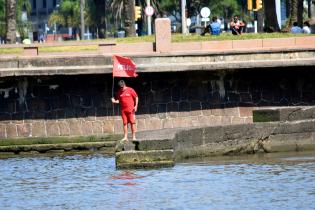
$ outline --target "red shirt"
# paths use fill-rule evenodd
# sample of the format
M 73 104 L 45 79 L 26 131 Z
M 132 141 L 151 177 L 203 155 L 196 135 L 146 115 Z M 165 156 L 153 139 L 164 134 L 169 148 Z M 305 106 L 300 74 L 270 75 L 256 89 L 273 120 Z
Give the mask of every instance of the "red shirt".
M 119 90 L 116 96 L 116 99 L 118 99 L 121 107 L 121 110 L 128 111 L 133 111 L 135 105 L 135 101 L 136 97 L 138 97 L 137 93 L 136 93 L 133 88 L 127 87 L 123 90 Z

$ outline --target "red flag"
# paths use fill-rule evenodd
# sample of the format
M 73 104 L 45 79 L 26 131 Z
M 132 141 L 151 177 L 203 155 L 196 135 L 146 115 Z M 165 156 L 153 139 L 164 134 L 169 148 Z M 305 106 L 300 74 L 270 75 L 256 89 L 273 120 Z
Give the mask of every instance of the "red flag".
M 113 77 L 135 77 L 139 76 L 135 72 L 137 68 L 135 63 L 129 58 L 115 55 L 113 55 Z

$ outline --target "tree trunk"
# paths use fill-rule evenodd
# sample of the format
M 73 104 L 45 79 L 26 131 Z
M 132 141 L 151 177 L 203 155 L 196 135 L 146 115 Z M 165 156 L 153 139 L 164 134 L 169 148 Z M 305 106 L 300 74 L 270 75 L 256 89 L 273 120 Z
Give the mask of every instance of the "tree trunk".
M 298 0 L 289 0 L 289 7 L 290 11 L 289 16 L 288 26 L 286 27 L 291 28 L 293 24 L 293 23 L 297 21 L 297 6 Z
M 128 37 L 137 35 L 136 34 L 135 27 L 135 17 L 134 0 L 123 0 L 124 14 L 125 19 L 124 20 L 126 36 Z
M 265 20 L 265 29 L 270 31 L 270 32 L 272 31 L 277 32 L 275 31 L 280 31 L 279 25 L 277 20 L 276 9 L 275 0 L 264 0 L 264 4 Z
M 16 43 L 16 0 L 6 0 L 6 23 L 7 27 L 6 36 L 6 43 L 12 44 Z
M 303 14 L 304 10 L 303 5 L 303 0 L 297 0 L 297 21 L 299 26 L 302 27 L 303 27 Z
M 257 11 L 257 31 L 259 32 L 263 32 L 264 28 L 263 24 L 264 22 L 264 9 L 260 9 L 262 10 Z

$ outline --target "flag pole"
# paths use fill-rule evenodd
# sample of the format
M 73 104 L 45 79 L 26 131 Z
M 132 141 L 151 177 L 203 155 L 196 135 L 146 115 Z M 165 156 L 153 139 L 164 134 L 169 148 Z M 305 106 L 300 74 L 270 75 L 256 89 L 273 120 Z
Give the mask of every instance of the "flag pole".
M 114 96 L 114 76 L 113 74 L 112 85 L 112 99 Z M 112 103 L 112 107 L 113 117 L 115 113 L 114 110 L 114 103 Z

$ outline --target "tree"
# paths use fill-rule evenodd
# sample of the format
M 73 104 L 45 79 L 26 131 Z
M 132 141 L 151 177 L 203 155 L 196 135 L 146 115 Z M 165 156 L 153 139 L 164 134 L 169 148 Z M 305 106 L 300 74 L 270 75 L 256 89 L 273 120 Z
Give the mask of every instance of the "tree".
M 0 0 L 0 34 L 1 40 L 4 36 L 5 38 L 6 30 L 5 15 L 6 14 L 5 11 L 5 0 Z
M 6 42 L 12 44 L 16 42 L 16 0 L 6 0 Z
M 17 4 L 16 6 L 17 10 L 16 15 L 17 29 L 20 35 L 22 40 L 28 37 L 28 30 L 31 26 L 31 24 L 30 20 L 23 20 L 22 15 L 23 12 L 26 12 L 26 15 L 29 16 L 31 11 L 31 5 L 29 0 L 17 0 Z
M 135 17 L 134 4 L 134 0 L 123 0 L 123 4 L 124 18 L 124 24 L 126 35 L 127 37 L 131 36 L 135 36 L 136 34 L 134 23 L 135 23 Z
M 276 13 L 276 9 L 275 0 L 264 0 L 264 9 L 265 17 L 269 17 L 267 18 L 265 18 L 265 29 L 273 32 L 280 31 L 280 28 L 278 22 Z

